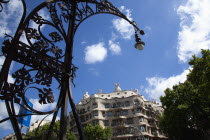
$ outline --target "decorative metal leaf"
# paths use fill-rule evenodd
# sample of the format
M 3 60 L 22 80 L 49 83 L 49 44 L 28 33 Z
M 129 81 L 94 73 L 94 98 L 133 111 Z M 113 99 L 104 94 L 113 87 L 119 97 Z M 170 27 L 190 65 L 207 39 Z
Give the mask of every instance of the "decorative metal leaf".
M 39 92 L 43 94 L 39 94 L 40 99 L 39 102 L 41 104 L 53 103 L 54 101 L 54 96 L 51 89 L 50 88 L 48 89 L 44 88 L 42 91 L 40 88 Z
M 40 25 L 41 25 L 47 22 L 48 21 L 42 18 L 42 17 L 37 14 L 39 13 L 36 13 L 31 19 L 36 23 Z
M 55 6 L 54 7 L 52 3 L 49 3 L 47 6 L 47 7 L 49 10 L 52 20 L 54 23 L 56 25 L 60 23 L 60 20 L 57 15 L 56 11 Z
M 36 82 L 37 84 L 46 85 L 47 87 L 51 87 L 50 86 L 52 82 L 52 73 L 48 71 L 45 71 L 42 70 L 38 71 L 35 78 L 36 78 Z
M 20 86 L 24 87 L 30 84 L 30 82 L 32 82 L 33 81 L 30 74 L 29 73 L 25 68 L 22 68 L 20 69 L 13 74 L 12 75 L 13 78 L 16 78 L 16 85 L 22 85 Z
M 10 49 L 11 43 L 11 42 L 8 38 L 6 41 L 5 39 L 2 46 L 2 50 L 3 54 L 7 54 L 9 49 Z
M 65 23 L 66 21 L 67 23 L 70 18 L 70 15 L 63 12 L 61 13 L 63 14 L 61 14 L 64 19 Z
M 52 40 L 55 42 L 59 42 L 64 39 L 56 32 L 53 32 L 48 35 L 52 38 Z
M 52 46 L 52 48 L 50 50 L 57 58 L 61 56 L 62 52 L 62 50 L 56 46 Z
M 72 83 L 74 86 L 75 88 L 76 86 L 74 82 L 74 78 L 76 77 L 76 70 L 79 68 L 77 67 L 73 64 L 72 63 L 71 72 L 71 79 Z
M 45 54 L 50 50 L 48 49 L 47 49 L 49 45 L 48 46 L 48 42 L 47 44 L 44 40 L 40 40 L 36 42 L 33 44 L 33 49 L 37 52 L 41 52 Z
M 2 90 L 0 93 L 1 96 L 0 97 L 1 100 L 4 100 L 11 101 L 13 98 L 15 103 L 20 103 L 21 99 L 16 96 L 22 97 L 18 94 L 23 92 L 22 91 L 20 88 L 17 92 L 17 90 L 13 90 L 15 89 L 15 85 L 13 84 L 12 84 L 5 82 Z
M 34 39 L 40 40 L 40 38 L 39 34 L 38 34 L 36 29 L 32 28 L 26 28 L 25 30 L 26 34 L 29 39 L 33 38 Z

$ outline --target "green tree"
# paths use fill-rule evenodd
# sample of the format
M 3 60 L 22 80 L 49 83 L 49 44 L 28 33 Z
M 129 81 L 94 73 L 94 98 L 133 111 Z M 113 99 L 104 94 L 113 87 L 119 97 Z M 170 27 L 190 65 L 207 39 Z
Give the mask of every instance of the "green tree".
M 111 138 L 112 136 L 112 129 L 110 128 L 103 128 L 102 126 L 98 125 L 93 126 L 93 125 L 89 123 L 84 129 L 84 131 L 85 135 L 88 140 L 107 140 Z
M 66 136 L 67 134 L 67 140 L 77 140 L 77 139 L 76 135 L 72 132 L 67 132 Z
M 27 136 L 24 138 L 26 139 L 30 138 L 38 140 L 42 140 L 46 139 L 47 134 L 49 131 L 50 123 L 46 123 L 48 124 L 45 124 L 38 129 L 38 128 L 35 129 L 31 132 L 27 133 Z M 56 140 L 58 139 L 58 135 L 60 126 L 60 121 L 56 121 L 52 131 L 51 132 L 50 139 L 52 140 Z M 74 133 L 73 133 L 69 131 L 68 130 L 66 135 L 68 136 L 66 136 L 67 140 L 77 140 L 77 139 Z
M 164 108 L 164 112 L 160 118 L 159 122 L 159 126 L 164 132 L 168 134 L 169 139 L 178 140 L 198 140 L 202 139 L 203 140 L 208 139 L 208 132 L 210 129 L 210 50 L 202 50 L 202 58 L 194 56 L 189 63 L 192 67 L 189 74 L 188 73 L 187 79 L 184 83 L 180 83 L 176 85 L 171 89 L 165 89 L 165 96 L 161 96 L 160 99 Z

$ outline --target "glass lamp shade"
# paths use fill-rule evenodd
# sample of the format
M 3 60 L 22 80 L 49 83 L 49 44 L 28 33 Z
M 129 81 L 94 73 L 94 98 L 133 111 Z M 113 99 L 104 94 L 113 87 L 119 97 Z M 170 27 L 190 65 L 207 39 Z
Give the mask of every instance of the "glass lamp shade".
M 135 44 L 135 48 L 139 50 L 143 50 L 145 45 L 145 43 L 141 41 L 139 41 Z

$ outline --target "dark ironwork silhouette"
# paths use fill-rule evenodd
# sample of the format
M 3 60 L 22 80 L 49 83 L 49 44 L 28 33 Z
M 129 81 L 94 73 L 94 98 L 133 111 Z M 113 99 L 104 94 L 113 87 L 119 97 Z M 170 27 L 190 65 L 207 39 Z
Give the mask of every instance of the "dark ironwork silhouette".
M 72 59 L 74 35 L 77 29 L 82 22 L 89 17 L 98 14 L 105 13 L 115 15 L 126 20 L 135 28 L 136 40 L 138 42 L 141 40 L 137 34 L 143 35 L 145 33 L 136 26 L 135 22 L 131 21 L 121 12 L 109 2 L 106 0 L 49 0 L 40 4 L 29 13 L 26 12 L 27 7 L 26 6 L 25 0 L 21 0 L 23 5 L 23 14 L 14 36 L 6 35 L 6 38 L 2 45 L 2 53 L 6 58 L 1 70 L 0 77 L 0 99 L 4 101 L 9 115 L 9 117 L 2 120 L 0 120 L 0 123 L 10 120 L 17 138 L 20 140 L 22 139 L 20 128 L 17 121 L 17 117 L 31 115 L 45 115 L 54 114 L 50 125 L 49 132 L 53 129 L 58 112 L 60 109 L 60 122 L 59 139 L 62 140 L 66 138 L 67 120 L 67 107 L 69 102 L 76 122 L 80 138 L 82 140 L 84 139 L 84 135 L 80 120 L 77 114 L 71 90 L 71 85 L 76 74 L 77 67 L 72 64 Z M 27 92 L 31 90 L 36 91 L 39 98 L 39 103 L 44 104 L 53 103 L 55 99 L 52 85 L 53 81 L 57 81 L 60 93 L 58 95 L 57 104 L 54 110 L 44 112 L 36 110 L 27 104 L 26 97 Z M 14 84 L 7 82 L 10 67 L 13 61 L 19 63 L 17 64 L 22 66 L 15 72 L 11 75 L 15 80 Z M 16 104 L 18 105 L 33 113 L 31 114 L 27 114 L 17 115 L 14 106 Z M 4 4 L 7 4 L 11 0 L 0 0 L 0 13 L 4 8 Z M 39 13 L 40 10 L 44 10 L 49 12 L 50 17 L 42 17 Z M 21 40 L 22 35 L 25 37 L 26 41 Z M 22 106 L 21 102 L 22 102 L 26 105 Z M 36 29 L 35 27 L 31 25 L 36 25 Z

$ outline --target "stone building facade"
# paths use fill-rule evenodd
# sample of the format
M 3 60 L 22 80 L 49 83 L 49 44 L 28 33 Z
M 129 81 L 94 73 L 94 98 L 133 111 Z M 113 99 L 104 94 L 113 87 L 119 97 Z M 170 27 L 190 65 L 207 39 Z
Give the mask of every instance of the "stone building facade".
M 48 123 L 50 123 L 50 121 L 49 120 L 45 120 L 41 121 L 42 120 L 37 120 L 35 123 L 31 124 L 31 125 L 28 129 L 27 133 L 30 132 L 31 132 L 40 126 L 40 127 Z
M 114 92 L 110 93 L 102 93 L 102 90 L 99 90 L 98 93 L 89 96 L 87 91 L 83 98 L 76 106 L 78 112 L 83 126 L 83 128 L 86 124 L 91 123 L 94 125 L 98 124 L 104 127 L 111 127 L 113 132 L 112 140 L 133 140 L 140 139 L 141 136 L 145 140 L 163 140 L 167 139 L 157 125 L 158 122 L 157 117 L 161 114 L 163 110 L 160 104 L 155 101 L 151 102 L 145 99 L 144 96 L 140 95 L 137 90 L 131 91 L 133 90 L 122 90 L 117 82 Z M 77 131 L 75 123 L 73 119 L 72 112 L 70 112 L 70 126 L 71 130 L 75 132 Z

